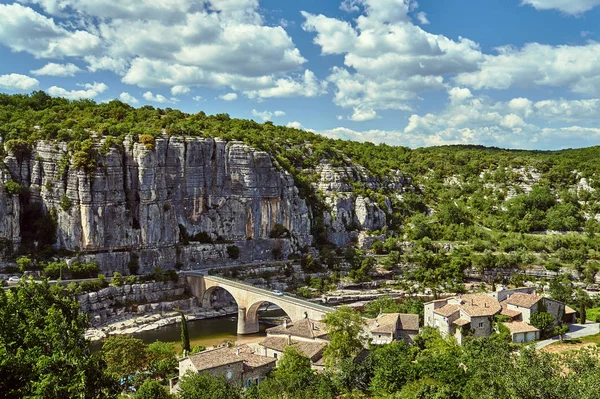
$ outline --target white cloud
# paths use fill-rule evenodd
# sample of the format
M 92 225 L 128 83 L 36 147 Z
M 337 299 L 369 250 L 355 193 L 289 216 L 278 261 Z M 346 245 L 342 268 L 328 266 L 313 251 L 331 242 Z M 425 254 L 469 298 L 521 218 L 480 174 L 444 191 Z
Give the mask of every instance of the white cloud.
M 532 6 L 538 10 L 546 10 L 553 9 L 558 10 L 566 14 L 574 15 L 578 15 L 590 10 L 600 4 L 600 0 L 522 0 L 522 4 Z
M 292 121 L 292 122 L 287 123 L 286 127 L 293 128 L 301 130 L 304 130 L 304 128 L 302 124 L 300 122 L 296 121 Z
M 171 90 L 170 90 L 172 95 L 183 95 L 188 94 L 192 91 L 191 90 L 190 88 L 186 86 L 176 85 L 171 88 Z
M 0 88 L 11 91 L 31 91 L 37 89 L 39 86 L 39 81 L 36 79 L 25 75 L 13 73 L 11 74 L 0 75 Z
M 205 101 L 203 100 L 205 99 L 201 96 L 194 96 L 192 99 L 197 102 Z
M 429 20 L 428 20 L 425 12 L 420 12 L 416 14 L 416 17 L 419 22 L 419 24 L 424 25 L 430 24 Z
M 377 114 L 373 109 L 361 107 L 359 106 L 354 109 L 354 112 L 350 118 L 351 120 L 356 121 L 368 121 L 377 118 Z
M 530 87 L 535 86 L 558 87 L 568 87 L 572 92 L 593 95 L 600 95 L 600 64 L 600 43 L 590 41 L 587 45 L 573 46 L 564 45 L 556 46 L 546 45 L 535 43 L 526 44 L 522 49 L 506 46 L 498 48 L 498 55 L 486 55 L 478 71 L 457 75 L 456 82 L 477 89 L 507 89 L 511 87 Z
M 168 103 L 175 102 L 173 98 L 169 99 L 164 96 L 160 94 L 154 94 L 150 91 L 148 91 L 143 94 L 143 98 L 148 101 L 150 101 L 158 103 Z
M 468 88 L 464 88 L 454 87 L 449 90 L 448 89 L 449 99 L 453 102 L 461 102 L 467 99 L 473 97 L 471 92 Z
M 73 77 L 76 73 L 82 71 L 79 67 L 71 63 L 66 64 L 48 63 L 43 67 L 37 70 L 29 71 L 35 75 L 49 76 L 68 77 Z
M 61 87 L 53 86 L 48 89 L 48 93 L 53 96 L 62 97 L 72 100 L 81 99 L 92 99 L 94 98 L 108 89 L 107 84 L 94 82 L 95 83 L 89 83 L 78 85 L 85 88 L 85 90 L 71 90 L 69 91 Z
M 135 97 L 130 94 L 126 92 L 122 92 L 119 97 L 119 99 L 123 102 L 130 104 L 138 104 L 139 102 Z
M 250 98 L 275 98 L 301 96 L 304 97 L 314 97 L 322 95 L 326 93 L 327 82 L 319 82 L 314 73 L 309 70 L 305 70 L 303 74 L 297 77 L 289 77 L 276 80 L 271 87 L 257 90 L 244 91 L 244 94 Z
M 260 118 L 264 121 L 272 120 L 273 117 L 280 117 L 285 115 L 286 114 L 284 111 L 278 110 L 272 112 L 270 111 L 258 111 L 254 109 L 252 111 L 252 116 Z
M 239 96 L 235 93 L 231 92 L 232 93 L 227 93 L 223 95 L 219 96 L 219 98 L 225 101 L 233 101 L 237 99 L 238 97 Z
M 26 51 L 39 58 L 53 58 L 72 57 L 85 62 L 89 71 L 107 70 L 122 76 L 123 82 L 145 88 L 173 88 L 175 94 L 188 94 L 174 87 L 201 86 L 239 91 L 280 90 L 281 82 L 295 80 L 290 74 L 299 72 L 306 61 L 283 27 L 267 25 L 259 12 L 259 0 L 210 0 L 202 1 L 168 0 L 133 2 L 124 2 L 117 0 L 19 0 L 23 4 L 0 5 L 0 42 L 15 51 Z M 312 95 L 311 91 L 304 90 L 292 95 Z M 35 4 L 41 13 L 25 5 Z
M 38 58 L 61 58 L 65 56 L 81 56 L 92 53 L 100 46 L 101 40 L 95 34 L 82 30 L 68 30 L 56 24 L 53 19 L 44 16 L 27 7 L 16 4 L 0 4 L 0 42 L 15 51 L 19 52 L 23 51 L 31 54 Z
M 351 11 L 363 11 L 353 24 L 343 20 L 302 12 L 305 19 L 303 26 L 304 30 L 315 33 L 314 43 L 321 47 L 322 54 L 336 54 L 344 56 L 344 67 L 335 66 L 327 80 L 336 87 L 334 102 L 339 106 L 353 109 L 358 118 L 361 114 L 358 106 L 375 111 L 383 109 L 410 110 L 421 92 L 445 88 L 445 76 L 466 72 L 476 71 L 483 57 L 478 44 L 462 37 L 455 41 L 441 35 L 432 34 L 413 24 L 408 14 L 417 6 L 415 2 L 399 0 L 358 0 L 344 2 L 344 8 Z

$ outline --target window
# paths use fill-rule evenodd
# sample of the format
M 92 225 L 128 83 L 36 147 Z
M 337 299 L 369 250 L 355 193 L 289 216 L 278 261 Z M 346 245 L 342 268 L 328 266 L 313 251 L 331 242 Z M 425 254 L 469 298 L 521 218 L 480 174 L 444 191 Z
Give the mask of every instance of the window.
M 279 354 L 275 353 L 273 355 L 276 360 L 278 356 L 277 355 Z
M 483 328 L 484 324 L 485 323 L 481 322 L 479 324 L 479 328 Z

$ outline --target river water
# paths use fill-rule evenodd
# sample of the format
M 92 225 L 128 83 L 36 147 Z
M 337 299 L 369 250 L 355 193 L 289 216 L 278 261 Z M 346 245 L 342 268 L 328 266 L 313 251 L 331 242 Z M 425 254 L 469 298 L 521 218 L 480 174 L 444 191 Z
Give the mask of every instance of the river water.
M 260 341 L 266 334 L 264 330 L 274 325 L 272 318 L 280 318 L 286 315 L 281 309 L 263 311 L 259 313 L 259 324 L 260 330 L 257 334 L 243 335 L 237 335 L 237 316 L 226 316 L 214 318 L 190 321 L 187 323 L 191 346 L 200 345 L 204 346 L 208 348 L 225 343 L 229 341 L 235 341 L 238 343 L 247 343 Z M 153 330 L 133 334 L 134 337 L 142 339 L 147 344 L 151 343 L 157 340 L 167 342 L 173 342 L 178 350 L 180 348 L 181 336 L 180 324 L 173 324 Z

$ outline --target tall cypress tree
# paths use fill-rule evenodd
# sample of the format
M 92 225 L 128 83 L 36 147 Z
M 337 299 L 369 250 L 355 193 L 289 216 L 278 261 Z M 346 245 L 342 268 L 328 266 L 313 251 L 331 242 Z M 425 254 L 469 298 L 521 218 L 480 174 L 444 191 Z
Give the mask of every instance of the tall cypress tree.
M 183 355 L 188 355 L 186 354 L 190 352 L 190 343 L 188 330 L 187 326 L 187 322 L 185 316 L 183 312 L 180 312 L 181 316 L 181 340 Z

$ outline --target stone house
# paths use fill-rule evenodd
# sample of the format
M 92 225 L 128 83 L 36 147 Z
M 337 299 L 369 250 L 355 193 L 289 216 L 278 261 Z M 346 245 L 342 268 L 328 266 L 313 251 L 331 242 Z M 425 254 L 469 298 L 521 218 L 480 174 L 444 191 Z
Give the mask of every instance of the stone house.
M 443 336 L 454 336 L 460 345 L 468 334 L 477 337 L 492 335 L 495 316 L 499 314 L 508 317 L 508 321 L 503 323 L 510 331 L 514 342 L 529 342 L 540 338 L 540 331 L 529 324 L 531 317 L 534 313 L 542 311 L 550 313 L 554 318 L 556 325 L 566 319 L 565 305 L 558 301 L 536 295 L 532 288 L 519 288 L 512 290 L 504 290 L 493 293 L 469 294 L 455 297 L 432 301 L 425 304 L 425 325 L 438 329 Z
M 233 384 L 247 386 L 260 383 L 275 366 L 276 362 L 274 358 L 263 356 L 258 354 L 246 344 L 234 347 L 227 347 L 208 350 L 195 354 L 187 356 L 179 361 L 179 380 L 189 372 L 195 373 L 200 372 L 206 372 L 214 376 L 224 376 L 227 381 Z M 177 385 L 171 388 L 171 392 L 177 392 Z
M 325 331 L 325 324 L 319 321 L 306 318 L 291 323 L 286 321 L 283 324 L 266 329 L 267 337 L 256 346 L 257 353 L 279 361 L 283 355 L 285 348 L 290 345 L 295 346 L 298 352 L 308 357 L 311 361 L 312 367 L 317 370 L 322 370 L 324 367 L 322 356 L 329 340 Z
M 370 336 L 372 345 L 387 344 L 399 340 L 403 340 L 408 344 L 412 344 L 414 338 L 419 332 L 419 316 L 415 314 L 410 314 L 390 313 L 388 314 L 380 314 L 374 319 L 367 319 L 367 326 Z

